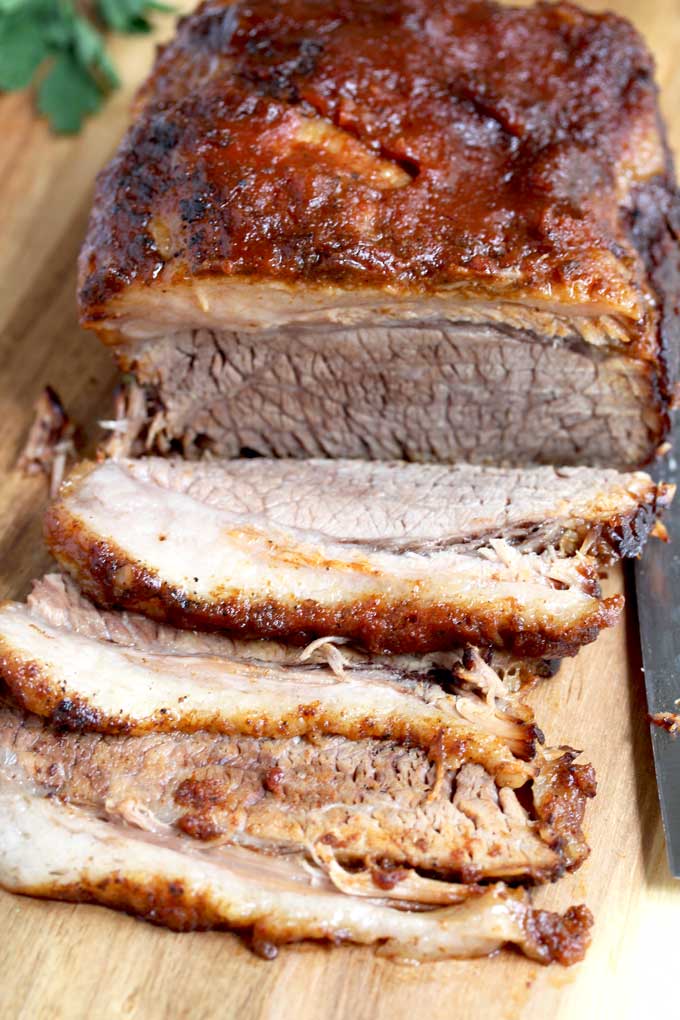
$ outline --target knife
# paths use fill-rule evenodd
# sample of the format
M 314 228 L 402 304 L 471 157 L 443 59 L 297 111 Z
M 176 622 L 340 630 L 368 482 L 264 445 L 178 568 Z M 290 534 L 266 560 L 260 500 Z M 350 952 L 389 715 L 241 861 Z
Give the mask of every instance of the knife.
M 643 555 L 635 564 L 635 586 L 648 710 L 650 715 L 662 712 L 680 712 L 680 666 L 680 489 L 663 518 L 671 539 L 669 544 L 659 541 L 649 541 Z M 652 723 L 651 736 L 657 781 L 670 870 L 674 877 L 680 878 L 680 734 L 672 734 Z M 651 472 L 656 479 L 680 484 L 680 468 L 672 457 L 662 467 Z

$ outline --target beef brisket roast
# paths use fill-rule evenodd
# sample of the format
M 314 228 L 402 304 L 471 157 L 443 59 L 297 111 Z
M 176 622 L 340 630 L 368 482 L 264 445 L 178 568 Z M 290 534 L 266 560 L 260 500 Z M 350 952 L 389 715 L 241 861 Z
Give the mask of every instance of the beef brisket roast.
M 47 543 L 59 562 L 74 575 L 85 593 L 101 606 L 127 608 L 178 625 L 301 642 L 331 635 L 349 638 L 374 652 L 426 652 L 467 643 L 495 646 L 519 655 L 556 657 L 572 653 L 619 617 L 621 597 L 601 599 L 598 577 L 600 560 L 637 553 L 672 491 L 641 474 L 624 475 L 591 469 L 528 469 L 524 472 L 361 462 L 278 462 L 262 459 L 216 464 L 148 459 L 82 465 L 65 484 L 46 517 Z
M 270 455 L 601 464 L 631 467 L 650 459 L 665 436 L 680 333 L 680 206 L 658 109 L 651 56 L 631 26 L 616 15 L 587 13 L 561 2 L 514 9 L 476 0 L 340 0 L 330 5 L 307 0 L 235 2 L 209 0 L 182 23 L 138 96 L 133 124 L 100 180 L 79 270 L 82 322 L 112 346 L 122 367 L 132 375 L 118 448 Z
M 513 8 L 479 0 L 251 0 L 207 0 L 181 24 L 137 97 L 132 125 L 101 179 L 80 263 L 80 313 L 128 372 L 119 396 L 108 460 L 80 465 L 66 480 L 44 519 L 47 545 L 71 576 L 51 575 L 37 582 L 27 602 L 0 604 L 0 886 L 17 892 L 111 905 L 176 929 L 249 928 L 259 953 L 275 956 L 277 944 L 306 938 L 374 944 L 387 955 L 419 960 L 487 954 L 510 942 L 536 961 L 571 963 L 583 957 L 592 919 L 581 905 L 560 916 L 533 908 L 526 886 L 550 882 L 579 867 L 589 853 L 581 826 L 595 774 L 568 746 L 549 747 L 519 691 L 617 620 L 624 600 L 603 597 L 599 580 L 607 563 L 639 554 L 674 491 L 641 473 L 618 473 L 652 459 L 667 437 L 680 344 L 680 203 L 658 109 L 651 57 L 627 21 L 560 3 Z M 124 455 L 184 452 L 186 460 Z

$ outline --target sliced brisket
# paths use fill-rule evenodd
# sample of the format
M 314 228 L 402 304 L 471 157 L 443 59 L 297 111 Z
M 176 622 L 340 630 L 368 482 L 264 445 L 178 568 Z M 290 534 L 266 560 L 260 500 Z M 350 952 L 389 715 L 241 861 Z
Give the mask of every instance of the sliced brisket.
M 488 954 L 510 942 L 528 956 L 545 964 L 555 960 L 567 965 L 582 959 L 588 944 L 592 916 L 584 906 L 570 908 L 563 916 L 531 908 L 526 892 L 498 885 L 459 894 L 462 904 L 428 911 L 391 908 L 385 889 L 376 888 L 376 897 L 349 896 L 337 891 L 322 870 L 288 856 L 271 857 L 232 845 L 199 852 L 186 837 L 162 834 L 99 817 L 94 811 L 62 804 L 22 776 L 18 768 L 5 768 L 0 790 L 0 885 L 9 890 L 30 895 L 108 905 L 180 931 L 225 927 L 251 930 L 254 947 L 270 958 L 279 944 L 306 939 L 344 940 L 378 946 L 383 955 L 407 959 L 428 960 Z
M 52 573 L 34 582 L 26 604 L 36 616 L 55 627 L 85 636 L 166 655 L 204 655 L 248 662 L 255 660 L 271 665 L 298 666 L 302 663 L 329 665 L 334 673 L 344 677 L 349 670 L 366 666 L 386 666 L 401 673 L 434 676 L 447 683 L 451 681 L 453 672 L 458 673 L 468 654 L 468 649 L 457 648 L 421 655 L 372 655 L 340 638 L 324 638 L 316 640 L 304 648 L 277 641 L 235 638 L 221 632 L 190 631 L 173 627 L 136 613 L 102 609 L 83 596 L 76 584 L 68 575 Z M 520 659 L 498 650 L 484 649 L 484 656 L 509 692 L 514 693 L 556 673 L 560 664 L 560 660 Z
M 572 653 L 619 617 L 621 598 L 600 599 L 598 558 L 637 552 L 672 491 L 639 474 L 540 471 L 534 480 L 529 469 L 513 511 L 517 472 L 404 465 L 375 466 L 358 462 L 192 464 L 151 459 L 87 464 L 72 475 L 46 516 L 46 536 L 50 549 L 94 601 L 105 607 L 124 607 L 182 627 L 224 630 L 256 637 L 278 638 L 299 643 L 331 635 L 347 637 L 373 651 L 420 653 L 465 644 L 492 645 L 518 655 L 556 657 Z
M 528 713 L 510 703 L 501 679 L 473 651 L 468 669 L 461 666 L 460 680 L 451 672 L 447 693 L 423 671 L 409 674 L 387 665 L 355 664 L 339 677 L 327 668 L 312 664 L 287 665 L 202 653 L 153 652 L 145 645 L 122 646 L 53 625 L 18 603 L 0 605 L 0 676 L 18 704 L 65 727 L 111 733 L 195 731 L 275 737 L 314 734 L 338 734 L 349 738 L 378 737 L 414 744 L 454 765 L 465 761 L 483 763 L 491 774 L 507 785 L 519 787 L 534 773 L 524 762 L 532 758 L 537 732 Z
M 0 743 L 3 759 L 56 798 L 104 816 L 149 826 L 156 832 L 186 833 L 199 847 L 231 842 L 271 853 L 302 853 L 322 863 L 327 855 L 344 866 L 417 869 L 467 883 L 500 878 L 533 883 L 547 882 L 580 865 L 588 853 L 581 828 L 586 799 L 595 793 L 592 767 L 573 763 L 574 753 L 566 751 L 538 753 L 522 796 L 524 808 L 512 788 L 498 784 L 480 764 L 450 765 L 396 740 L 377 741 L 315 735 L 314 740 L 232 737 L 203 733 L 151 733 L 138 737 L 113 737 L 65 732 L 7 706 L 0 715 Z

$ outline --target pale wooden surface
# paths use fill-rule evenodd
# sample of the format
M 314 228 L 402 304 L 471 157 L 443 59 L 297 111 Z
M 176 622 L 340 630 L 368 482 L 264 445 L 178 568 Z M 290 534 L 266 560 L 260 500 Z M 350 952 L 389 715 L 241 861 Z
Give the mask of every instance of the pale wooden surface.
M 378 959 L 367 949 L 286 948 L 274 963 L 257 960 L 235 936 L 218 933 L 176 935 L 99 908 L 37 902 L 0 894 L 0 1018 L 47 1018 L 238 1017 L 273 1020 L 284 1017 L 401 1020 L 411 1017 L 516 1020 L 522 1018 L 631 1017 L 680 1015 L 677 996 L 677 935 L 680 918 L 680 885 L 670 878 L 664 854 L 634 622 L 631 612 L 626 624 L 602 636 L 534 699 L 549 740 L 577 745 L 596 766 L 600 793 L 587 818 L 592 857 L 578 874 L 536 895 L 537 902 L 561 906 L 586 900 L 596 915 L 595 940 L 585 963 L 569 970 L 543 969 L 508 952 L 491 961 L 454 962 L 408 967 Z M 83 234 L 94 176 L 122 133 L 130 91 L 148 67 L 152 48 L 149 39 L 133 39 L 115 44 L 127 85 L 77 139 L 55 140 L 31 114 L 25 97 L 0 98 L 0 481 L 0 595 L 22 596 L 30 580 L 49 563 L 40 542 L 40 514 L 46 497 L 42 481 L 21 479 L 11 470 L 29 421 L 31 403 L 46 381 L 55 385 L 76 420 L 91 424 L 106 411 L 115 374 L 105 353 L 77 328 L 74 297 L 76 254 Z M 680 0 L 612 0 L 610 5 L 636 21 L 657 55 L 664 108 L 676 152 L 680 145 Z

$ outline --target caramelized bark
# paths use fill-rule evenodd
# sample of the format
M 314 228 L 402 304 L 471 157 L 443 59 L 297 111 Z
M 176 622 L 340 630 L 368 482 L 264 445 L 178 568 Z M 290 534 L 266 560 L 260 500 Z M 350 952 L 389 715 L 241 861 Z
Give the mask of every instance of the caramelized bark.
M 311 0 L 234 4 L 211 0 L 182 23 L 176 40 L 163 51 L 138 100 L 138 118 L 99 185 L 95 211 L 81 266 L 85 319 L 96 318 L 108 299 L 132 280 L 173 282 L 196 274 L 257 276 L 271 279 L 409 289 L 453 282 L 604 306 L 634 321 L 647 319 L 645 269 L 619 213 L 635 184 L 666 175 L 668 166 L 659 131 L 652 59 L 632 26 L 617 16 L 587 14 L 567 3 L 517 10 L 471 0 L 397 0 L 381 5 L 345 0 L 331 6 Z

